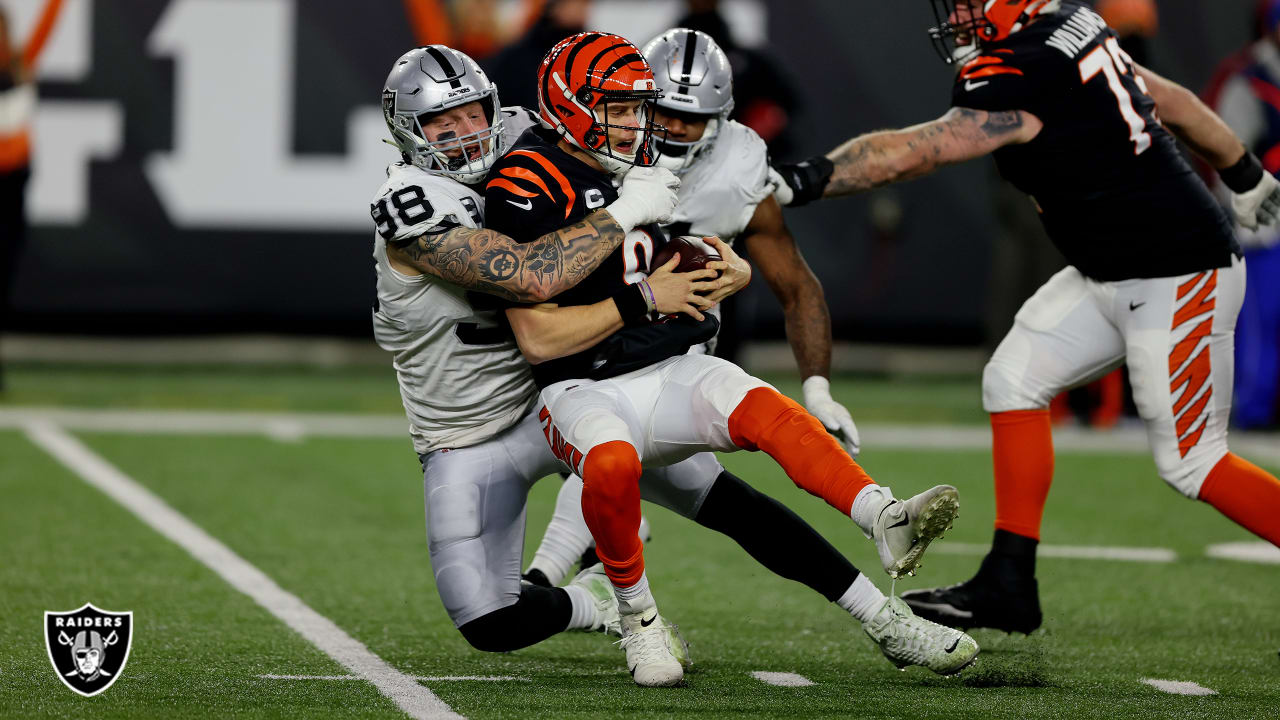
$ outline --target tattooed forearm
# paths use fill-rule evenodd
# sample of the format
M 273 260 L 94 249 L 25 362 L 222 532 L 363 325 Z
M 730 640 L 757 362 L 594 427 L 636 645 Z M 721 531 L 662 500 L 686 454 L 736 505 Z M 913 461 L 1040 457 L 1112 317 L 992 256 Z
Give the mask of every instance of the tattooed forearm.
M 405 246 L 388 245 L 388 252 L 422 272 L 434 275 L 466 289 L 496 295 L 512 301 L 530 303 L 542 302 L 572 287 L 589 274 L 622 243 L 624 232 L 608 212 L 601 210 L 589 215 L 580 222 L 522 244 L 503 234 L 487 229 L 455 228 L 443 233 L 421 235 Z
M 827 154 L 836 166 L 824 194 L 830 196 L 850 194 L 926 175 L 941 167 L 987 154 L 1007 144 L 1030 141 L 1042 126 L 1036 118 L 1022 111 L 989 112 L 964 108 L 954 108 L 938 120 L 897 131 L 883 131 L 856 137 Z

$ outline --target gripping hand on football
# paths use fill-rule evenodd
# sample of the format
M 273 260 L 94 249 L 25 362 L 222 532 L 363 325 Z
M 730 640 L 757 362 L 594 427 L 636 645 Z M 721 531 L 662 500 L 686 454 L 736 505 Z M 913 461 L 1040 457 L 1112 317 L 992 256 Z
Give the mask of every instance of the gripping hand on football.
M 656 166 L 648 167 L 637 166 L 632 168 L 623 176 L 616 200 L 605 208 L 621 226 L 624 232 L 629 232 L 637 226 L 652 223 L 662 224 L 668 222 L 678 203 L 677 194 L 681 180 L 668 169 Z
M 1264 172 L 1257 185 L 1245 192 L 1239 194 L 1233 193 L 1231 197 L 1231 207 L 1236 219 L 1240 225 L 1249 230 L 1256 230 L 1261 226 L 1270 226 L 1275 224 L 1280 215 L 1280 182 L 1270 173 Z
M 710 291 L 713 279 L 716 275 L 716 270 L 706 269 L 680 273 L 674 272 L 680 261 L 680 256 L 677 252 L 666 264 L 658 268 L 648 276 L 647 282 L 653 294 L 656 311 L 663 315 L 684 313 L 701 322 L 705 318 L 700 311 L 711 307 L 716 303 L 703 294 Z
M 860 451 L 860 436 L 849 411 L 831 397 L 829 379 L 818 375 L 814 375 L 804 380 L 802 386 L 805 409 L 816 418 L 834 435 L 850 456 L 856 458 Z
M 737 292 L 749 284 L 752 274 L 750 264 L 736 253 L 729 244 L 714 236 L 706 236 L 702 238 L 715 249 L 722 260 L 708 262 L 704 268 L 720 272 L 720 276 L 711 283 L 711 290 L 705 298 L 714 304 Z

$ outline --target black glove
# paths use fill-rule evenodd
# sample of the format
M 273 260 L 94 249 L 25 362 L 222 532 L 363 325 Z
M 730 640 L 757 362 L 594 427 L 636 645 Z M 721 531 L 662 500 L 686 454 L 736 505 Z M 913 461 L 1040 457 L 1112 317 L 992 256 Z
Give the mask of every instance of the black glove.
M 793 207 L 801 206 L 821 197 L 834 171 L 834 163 L 823 155 L 817 155 L 799 163 L 773 165 L 773 169 L 782 179 L 791 191 L 791 198 L 782 204 Z M 786 197 L 784 192 L 780 200 Z
M 618 331 L 596 346 L 588 377 L 595 380 L 602 380 L 649 366 L 666 359 L 686 353 L 691 346 L 708 341 L 719 331 L 719 320 L 708 312 L 701 322 L 683 314 L 667 317 L 660 321 L 643 325 L 628 326 Z

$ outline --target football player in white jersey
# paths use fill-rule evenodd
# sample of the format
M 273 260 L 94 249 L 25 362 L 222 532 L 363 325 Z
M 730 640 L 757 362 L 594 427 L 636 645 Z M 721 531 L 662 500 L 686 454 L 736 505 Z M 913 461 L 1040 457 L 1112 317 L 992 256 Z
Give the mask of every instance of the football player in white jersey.
M 780 205 L 772 196 L 777 183 L 771 178 L 767 146 L 753 130 L 728 118 L 734 107 L 732 70 L 726 55 L 708 34 L 676 27 L 651 40 L 642 50 L 663 96 L 655 102 L 655 121 L 667 129 L 666 139 L 656 141 L 661 154 L 656 162 L 680 175 L 679 203 L 667 228 L 672 236 L 691 234 L 718 237 L 732 245 L 739 238 L 784 308 L 786 332 L 801 373 L 805 408 L 835 435 L 853 458 L 860 450 L 859 434 L 848 410 L 831 397 L 829 382 L 831 351 L 830 316 L 821 285 L 807 265 L 784 222 Z M 556 586 L 567 576 L 573 563 L 587 551 L 593 540 L 580 512 L 581 480 L 571 476 L 560 491 L 554 516 L 525 575 L 530 580 Z M 704 349 L 714 351 L 714 338 Z M 709 311 L 718 316 L 719 306 Z
M 567 589 L 522 587 L 520 576 L 526 494 L 531 483 L 559 469 L 533 411 L 536 392 L 527 366 L 509 335 L 499 331 L 494 311 L 476 308 L 468 293 L 479 292 L 524 302 L 539 302 L 574 285 L 614 251 L 632 226 L 666 218 L 675 204 L 675 177 L 665 170 L 643 169 L 624 176 L 617 201 L 586 216 L 582 221 L 524 245 L 481 227 L 484 200 L 470 185 L 484 180 L 490 165 L 533 120 L 526 110 L 500 107 L 495 87 L 468 56 L 441 45 L 412 50 L 397 60 L 382 91 L 384 116 L 403 161 L 393 164 L 372 202 L 378 295 L 372 323 L 378 344 L 392 353 L 414 446 L 423 464 L 429 552 L 439 594 L 448 613 L 467 640 L 480 650 L 508 651 L 529 645 L 566 629 L 617 630 L 616 601 L 603 572 L 584 571 Z M 707 283 L 699 280 L 715 273 L 677 275 L 658 272 L 648 280 L 656 302 L 674 311 L 705 307 L 743 281 L 731 275 Z M 687 515 L 720 472 L 714 462 L 653 473 L 648 477 L 668 490 L 655 500 Z

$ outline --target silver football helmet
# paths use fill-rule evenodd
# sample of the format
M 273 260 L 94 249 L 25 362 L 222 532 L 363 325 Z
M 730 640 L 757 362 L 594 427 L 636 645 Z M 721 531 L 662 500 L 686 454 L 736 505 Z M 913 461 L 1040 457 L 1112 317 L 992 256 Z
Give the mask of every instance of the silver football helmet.
M 496 85 L 489 80 L 481 68 L 468 55 L 443 45 L 431 45 L 408 51 L 397 60 L 386 81 L 382 95 L 383 115 L 396 146 L 406 161 L 430 173 L 441 175 L 469 184 L 483 181 L 492 165 L 502 154 L 502 118 Z M 488 119 L 489 127 L 478 132 L 439 138 L 434 142 L 428 141 L 422 123 L 432 115 L 474 101 L 480 102 Z
M 658 107 L 675 113 L 711 116 L 702 137 L 693 142 L 678 142 L 671 139 L 655 139 L 662 153 L 656 163 L 680 174 L 688 170 L 699 157 L 709 152 L 722 125 L 734 108 L 732 69 L 724 52 L 709 35 L 700 31 L 682 28 L 674 28 L 663 33 L 646 44 L 642 52 L 652 68 L 656 84 L 663 94 L 657 102 Z

